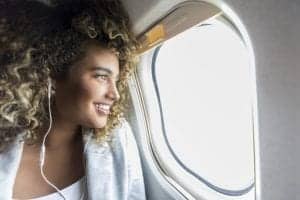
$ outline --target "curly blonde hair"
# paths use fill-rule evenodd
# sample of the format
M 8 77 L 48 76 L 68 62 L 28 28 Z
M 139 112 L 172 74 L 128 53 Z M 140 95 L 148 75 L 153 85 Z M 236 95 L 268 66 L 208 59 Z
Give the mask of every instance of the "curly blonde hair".
M 108 136 L 110 131 L 118 125 L 125 110 L 128 98 L 127 79 L 135 67 L 137 42 L 130 30 L 130 24 L 128 16 L 119 0 L 78 0 L 61 3 L 52 1 L 52 6 L 36 1 L 25 1 L 7 0 L 0 3 L 1 12 L 0 17 L 0 151 L 21 134 L 26 142 L 33 144 L 40 138 L 39 131 L 42 127 L 47 126 L 49 120 L 47 90 L 47 81 L 49 77 L 57 80 L 66 78 L 71 65 L 84 55 L 81 45 L 86 41 L 91 39 L 99 41 L 103 47 L 116 51 L 119 59 L 120 77 L 117 87 L 120 94 L 120 100 L 114 104 L 107 125 L 101 129 L 95 129 L 94 136 L 99 141 Z

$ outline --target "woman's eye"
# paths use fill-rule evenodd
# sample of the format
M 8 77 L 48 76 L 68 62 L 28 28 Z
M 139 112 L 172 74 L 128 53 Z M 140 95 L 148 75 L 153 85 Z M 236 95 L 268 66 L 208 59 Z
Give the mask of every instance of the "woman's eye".
M 107 80 L 108 79 L 108 75 L 106 75 L 96 74 L 95 77 L 103 80 Z

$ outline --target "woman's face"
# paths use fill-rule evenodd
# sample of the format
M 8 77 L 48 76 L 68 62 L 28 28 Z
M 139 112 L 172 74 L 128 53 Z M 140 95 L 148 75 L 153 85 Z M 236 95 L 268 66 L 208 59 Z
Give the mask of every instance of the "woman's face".
M 56 82 L 56 90 L 55 97 L 57 118 L 62 121 L 91 128 L 102 128 L 106 125 L 111 106 L 119 99 L 119 94 L 116 87 L 116 83 L 119 77 L 119 64 L 117 56 L 111 50 L 103 48 L 96 44 L 89 44 L 86 48 L 85 56 L 79 61 L 74 64 L 69 71 L 68 78 L 65 80 Z

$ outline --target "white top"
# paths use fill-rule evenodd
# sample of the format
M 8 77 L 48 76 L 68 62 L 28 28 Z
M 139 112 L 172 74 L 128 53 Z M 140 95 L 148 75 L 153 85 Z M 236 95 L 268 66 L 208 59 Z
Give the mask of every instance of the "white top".
M 85 189 L 84 191 L 85 185 L 85 177 L 83 177 L 83 178 L 61 190 L 61 193 L 65 196 L 66 200 L 82 200 L 84 199 L 84 195 Z M 51 193 L 51 194 L 36 198 L 30 199 L 33 200 L 53 200 L 62 199 L 62 198 L 58 192 L 54 192 L 56 193 Z M 14 199 L 12 200 L 16 200 L 18 199 Z
M 123 119 L 119 126 L 112 131 L 108 139 L 98 143 L 93 136 L 95 130 L 87 128 L 83 128 L 82 132 L 84 148 L 83 155 L 85 159 L 85 199 L 92 200 L 146 200 L 142 169 L 137 147 L 134 136 L 129 124 Z M 11 200 L 13 195 L 13 189 L 17 173 L 21 160 L 24 142 L 21 134 L 5 151 L 0 153 L 0 200 Z M 66 200 L 73 200 L 77 198 L 72 197 Z M 64 199 L 60 197 L 55 200 L 61 200 Z

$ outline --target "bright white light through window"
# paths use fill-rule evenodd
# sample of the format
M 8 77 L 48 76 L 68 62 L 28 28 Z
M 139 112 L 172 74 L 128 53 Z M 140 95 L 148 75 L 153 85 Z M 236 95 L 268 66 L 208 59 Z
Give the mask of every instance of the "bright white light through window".
M 214 185 L 229 190 L 236 190 L 243 189 L 254 182 L 253 123 L 252 117 L 251 90 L 250 62 L 247 50 L 239 36 L 228 26 L 220 22 L 216 22 L 209 25 L 193 28 L 164 43 L 158 53 L 155 65 L 155 73 L 162 106 L 167 137 L 172 148 L 176 155 L 188 168 Z

